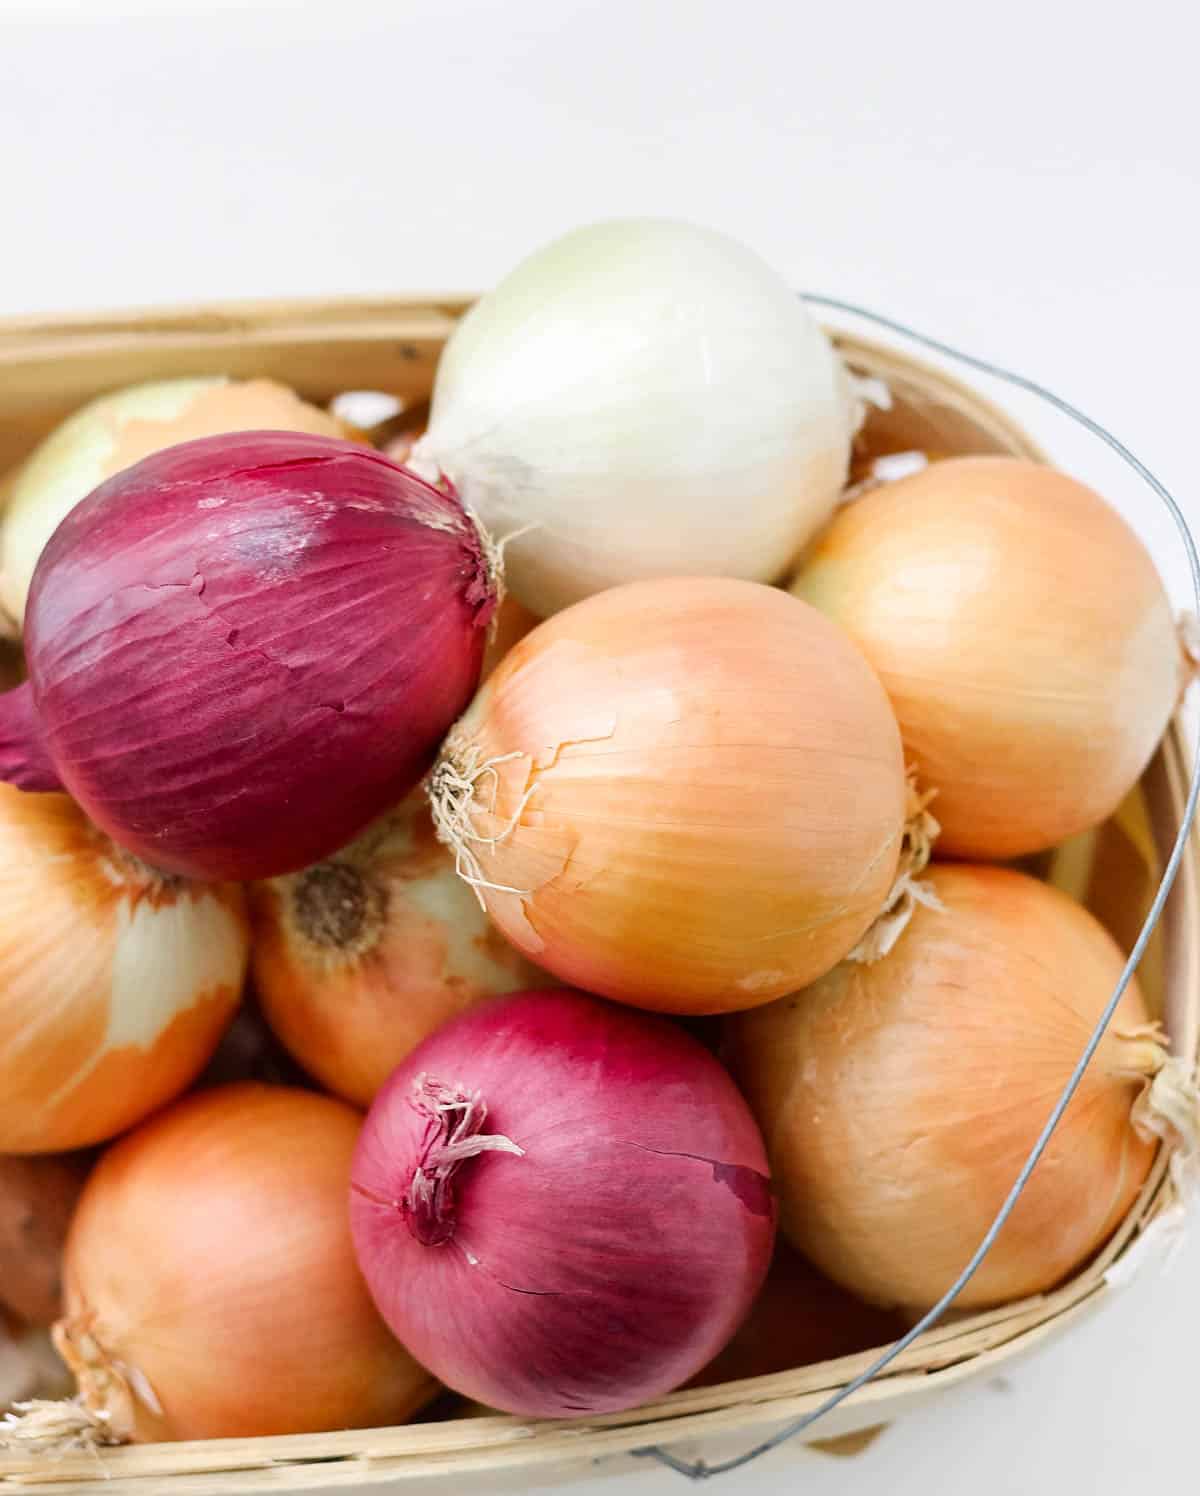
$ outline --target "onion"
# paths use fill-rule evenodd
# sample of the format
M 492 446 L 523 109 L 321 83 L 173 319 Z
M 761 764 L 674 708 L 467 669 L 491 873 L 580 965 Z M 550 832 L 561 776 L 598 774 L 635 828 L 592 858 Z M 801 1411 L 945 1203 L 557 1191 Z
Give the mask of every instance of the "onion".
M 31 790 L 65 787 L 118 843 L 164 870 L 202 878 L 248 879 L 290 872 L 331 854 L 412 788 L 431 764 L 437 745 L 476 687 L 497 592 L 484 542 L 458 502 L 365 447 L 315 436 L 255 431 L 191 442 L 151 456 L 106 482 L 61 525 L 39 563 L 25 624 L 31 682 L 0 698 L 0 776 Z
M 384 1317 L 411 1351 L 450 1387 L 496 1408 L 529 1416 L 565 1416 L 625 1409 L 664 1393 L 698 1371 L 732 1335 L 760 1287 L 770 1256 L 775 1217 L 762 1143 L 744 1102 L 715 1058 L 671 1025 L 566 990 L 495 998 L 442 1027 L 398 1068 L 368 1115 L 353 1166 L 351 1221 L 360 1264 Z
M 768 1275 L 749 1314 L 726 1347 L 692 1381 L 692 1385 L 703 1386 L 773 1374 L 851 1355 L 898 1340 L 909 1326 L 901 1316 L 864 1303 L 836 1285 L 781 1239 L 777 1243 Z
M 54 430 L 15 474 L 0 536 L 0 609 L 20 625 L 38 558 L 55 529 L 72 508 L 104 480 L 152 453 L 186 440 L 238 430 L 273 429 L 333 436 L 344 435 L 340 422 L 300 400 L 291 390 L 269 380 L 234 381 L 219 377 L 173 379 L 132 386 L 94 399 Z
M 842 364 L 792 288 L 749 250 L 715 232 L 668 220 L 613 221 L 578 229 L 531 256 L 471 310 L 454 331 L 438 363 L 429 430 L 413 451 L 417 470 L 449 478 L 470 508 L 501 538 L 526 530 L 508 551 L 508 578 L 515 595 L 541 617 L 612 584 L 658 575 L 717 574 L 771 582 L 830 513 L 846 476 L 856 412 Z
M 0 784 L 0 1153 L 50 1152 L 76 1148 L 109 1138 L 176 1096 L 203 1068 L 235 1011 L 244 983 L 249 939 L 241 892 L 235 887 L 194 885 L 161 876 L 121 852 L 91 827 L 76 806 L 64 796 L 30 796 Z
M 298 874 L 252 886 L 251 905 L 254 918 L 253 971 L 256 990 L 266 1019 L 294 1057 L 327 1088 L 350 1101 L 368 1105 L 396 1065 L 441 1023 L 484 997 L 538 984 L 539 974 L 503 940 L 455 872 L 452 858 L 436 839 L 424 797 L 413 797 L 336 857 Z
M 89 1180 L 67 1242 L 66 1316 L 56 1329 L 56 1343 L 78 1379 L 82 1421 L 119 1441 L 263 1436 L 395 1423 L 411 1415 L 435 1390 L 429 1376 L 397 1345 L 375 1313 L 356 1266 L 343 1203 L 360 1120 L 351 1107 L 308 1092 L 249 1084 L 208 1091 L 188 1098 L 108 1151 Z
M 666 579 L 613 589 L 543 623 L 506 657 L 449 738 L 431 782 L 436 819 L 498 926 L 532 961 L 575 986 L 646 1007 L 679 1012 L 715 1012 L 766 1002 L 825 972 L 857 943 L 885 904 L 897 868 L 906 811 L 906 783 L 897 728 L 882 689 L 856 649 L 815 611 L 765 586 L 724 579 Z
M 24 1158 L 0 1156 L 0 1309 L 6 1308 L 29 1325 L 49 1325 L 61 1312 L 61 1254 L 69 1222 L 86 1175 L 86 1165 L 81 1157 Z
M 962 1270 L 998 1211 L 1111 994 L 1124 960 L 1113 940 L 1083 907 L 1026 875 L 995 868 L 949 865 L 934 868 L 930 882 L 943 908 L 920 908 L 889 956 L 873 966 L 842 965 L 807 991 L 728 1022 L 728 1057 L 764 1131 L 781 1199 L 781 1225 L 793 1243 L 836 1281 L 871 1301 L 922 1308 L 936 1302 Z M 1051 1288 L 1093 1253 L 1124 1218 L 1146 1178 L 1154 1153 L 1158 1093 L 1179 1083 L 1136 985 L 1131 985 L 1084 1080 L 992 1250 L 956 1302 L 960 1308 L 986 1307 Z
M 924 784 L 936 789 L 941 851 L 965 857 L 1007 858 L 1043 849 L 1106 818 L 1136 781 L 1163 733 L 1184 681 L 1184 664 L 1168 598 L 1151 558 L 1123 520 L 1092 491 L 1055 470 L 1012 458 L 976 457 L 937 462 L 913 476 L 883 485 L 842 510 L 818 543 L 793 588 L 847 630 L 877 669 L 896 711 L 905 745 Z

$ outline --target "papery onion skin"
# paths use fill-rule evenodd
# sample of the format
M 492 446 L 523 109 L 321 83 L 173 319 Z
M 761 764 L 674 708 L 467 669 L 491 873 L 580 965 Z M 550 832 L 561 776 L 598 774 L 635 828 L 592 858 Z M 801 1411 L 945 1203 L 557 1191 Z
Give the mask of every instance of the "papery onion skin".
M 1135 783 L 1166 728 L 1184 682 L 1183 661 L 1168 595 L 1147 551 L 1122 519 L 1096 493 L 1054 469 L 1009 457 L 971 457 L 933 463 L 923 472 L 884 485 L 843 508 L 809 555 L 792 589 L 847 629 L 877 670 L 897 712 L 905 747 L 924 785 L 937 790 L 934 811 L 941 826 L 938 853 L 976 859 L 1009 858 L 1044 849 L 1106 818 Z
M 531 526 L 507 551 L 507 578 L 516 597 L 542 617 L 608 586 L 656 575 L 711 574 L 774 582 L 830 512 L 846 476 L 855 411 L 841 362 L 791 286 L 748 249 L 715 231 L 667 220 L 634 218 L 579 227 L 529 257 L 467 314 L 452 334 L 438 364 L 428 433 L 415 446 L 419 469 L 442 472 L 499 540 Z
M 446 812 L 462 776 L 476 775 L 462 846 L 493 920 L 536 965 L 581 988 L 647 1008 L 684 1013 L 724 1012 L 769 1001 L 822 974 L 851 950 L 880 911 L 895 874 L 906 807 L 905 773 L 896 723 L 881 687 L 856 648 L 820 614 L 775 589 L 723 578 L 638 582 L 596 596 L 543 623 L 506 657 L 447 741 L 430 793 Z
M 767 1269 L 775 1217 L 761 1140 L 740 1096 L 719 1064 L 695 1042 L 667 1023 L 564 990 L 495 998 L 439 1029 L 395 1073 L 368 1115 L 354 1163 L 351 1216 L 358 1257 L 377 1303 L 399 1338 L 449 1386 L 492 1407 L 528 1416 L 561 1417 L 625 1409 L 664 1393 L 698 1371 L 728 1339 L 751 1304 Z M 463 1162 L 448 1180 L 441 1210 L 419 1215 L 406 1208 L 418 1164 L 435 1177 L 436 1129 L 414 1104 L 447 1075 L 447 1086 L 481 1105 L 473 1131 L 503 1136 L 523 1152 L 486 1152 Z
M 111 1410 L 116 1437 L 138 1441 L 266 1436 L 395 1423 L 411 1415 L 435 1391 L 432 1380 L 393 1339 L 377 1316 L 356 1266 L 345 1213 L 345 1193 L 360 1120 L 356 1111 L 330 1098 L 280 1087 L 245 1084 L 190 1096 L 107 1152 L 90 1179 L 68 1239 L 66 1267 L 67 1313 L 57 1337 L 77 1373 L 84 1402 L 95 1412 Z
M 13 475 L 9 500 L 0 528 L 0 610 L 20 625 L 38 558 L 60 521 L 102 481 L 154 452 L 184 441 L 237 430 L 262 429 L 297 431 L 332 437 L 347 435 L 339 421 L 303 401 L 291 390 L 268 379 L 236 381 L 220 376 L 163 380 L 130 386 L 92 400 L 57 427 Z
M 1109 935 L 1081 906 L 1028 876 L 1004 869 L 948 864 L 931 869 L 929 883 L 945 908 L 920 908 L 892 952 L 875 966 L 844 964 L 803 993 L 728 1021 L 726 1056 L 763 1129 L 781 1202 L 781 1225 L 791 1242 L 844 1287 L 874 1302 L 925 1308 L 945 1293 L 982 1240 L 1065 1084 L 1119 976 L 1124 959 Z M 996 1243 L 957 1300 L 958 1308 L 986 1308 L 1054 1287 L 1103 1243 L 1131 1208 L 1156 1151 L 1131 1123 L 1131 1109 L 1164 1052 L 1147 1030 L 1146 1002 L 1132 983 L 1077 1093 Z
M 0 1153 L 56 1152 L 105 1141 L 172 1099 L 196 1077 L 216 1047 L 240 1001 L 248 959 L 249 933 L 241 890 L 233 886 L 192 884 L 160 876 L 115 848 L 65 795 L 26 795 L 0 784 Z
M 34 789 L 46 788 L 54 775 L 113 839 L 158 868 L 194 877 L 244 880 L 292 871 L 328 856 L 416 785 L 477 683 L 497 589 L 481 535 L 456 500 L 362 446 L 309 435 L 252 431 L 184 443 L 122 471 L 75 508 L 55 533 L 38 566 L 25 622 L 31 683 L 0 699 L 0 776 Z
M 367 1107 L 397 1064 L 440 1024 L 484 998 L 549 982 L 503 939 L 455 871 L 451 854 L 437 840 L 424 796 L 414 795 L 334 858 L 298 874 L 250 886 L 253 927 L 252 966 L 255 990 L 267 1021 L 298 1062 L 332 1092 Z

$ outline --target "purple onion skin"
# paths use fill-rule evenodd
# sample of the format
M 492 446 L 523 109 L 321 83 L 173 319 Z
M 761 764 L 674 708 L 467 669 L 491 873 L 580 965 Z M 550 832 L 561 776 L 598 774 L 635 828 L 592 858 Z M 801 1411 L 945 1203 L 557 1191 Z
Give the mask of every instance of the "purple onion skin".
M 193 440 L 154 454 L 103 483 L 66 518 L 43 553 L 30 591 L 25 634 L 30 680 L 0 699 L 0 777 L 32 791 L 65 788 L 115 841 L 160 869 L 202 879 L 254 880 L 295 870 L 330 855 L 413 788 L 431 764 L 439 743 L 476 690 L 496 592 L 478 530 L 457 500 L 367 447 L 328 438 L 283 432 L 248 432 Z
M 351 1221 L 360 1265 L 383 1317 L 411 1353 L 451 1388 L 496 1408 L 524 1416 L 569 1417 L 624 1410 L 660 1396 L 693 1376 L 723 1347 L 743 1320 L 763 1283 L 773 1246 L 775 1214 L 764 1145 L 748 1108 L 728 1075 L 703 1047 L 669 1022 L 565 989 L 503 996 L 474 1008 L 429 1037 L 394 1073 L 370 1109 L 353 1166 Z M 478 1095 L 487 1109 L 480 1133 L 509 1138 L 524 1154 L 492 1151 L 437 1169 L 438 1126 L 417 1108 L 417 1089 L 433 1082 Z M 432 1208 L 420 1205 L 413 1174 L 423 1159 L 437 1177 Z

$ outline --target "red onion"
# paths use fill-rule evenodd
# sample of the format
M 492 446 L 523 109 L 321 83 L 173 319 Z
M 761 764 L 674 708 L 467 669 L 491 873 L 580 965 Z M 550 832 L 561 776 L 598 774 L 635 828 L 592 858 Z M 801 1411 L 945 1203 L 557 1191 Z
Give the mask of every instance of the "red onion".
M 283 874 L 331 854 L 412 788 L 429 767 L 439 742 L 474 693 L 497 594 L 486 542 L 458 501 L 368 448 L 330 438 L 283 432 L 243 432 L 184 443 L 154 454 L 102 483 L 58 528 L 38 564 L 25 617 L 30 681 L 0 698 L 0 777 L 29 790 L 67 789 L 113 839 L 160 869 L 202 878 L 245 880 Z
M 708 1052 L 669 1022 L 566 990 L 529 992 L 490 1000 L 436 1031 L 394 1072 L 367 1117 L 354 1162 L 351 1217 L 360 1265 L 383 1316 L 411 1353 L 451 1387 L 488 1405 L 526 1416 L 566 1416 L 622 1410 L 659 1396 L 694 1375 L 734 1333 L 763 1282 L 773 1242 L 775 1214 L 763 1141 L 732 1080 Z

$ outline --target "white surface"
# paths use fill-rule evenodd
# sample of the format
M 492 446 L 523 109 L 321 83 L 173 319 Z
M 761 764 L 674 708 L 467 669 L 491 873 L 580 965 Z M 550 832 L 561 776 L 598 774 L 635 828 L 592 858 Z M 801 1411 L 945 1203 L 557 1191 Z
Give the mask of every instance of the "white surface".
M 135 4 L 88 7 L 51 0 L 6 8 L 0 0 L 0 124 L 4 141 L 0 243 L 0 314 L 243 296 L 482 287 L 545 237 L 591 216 L 646 211 L 693 217 L 740 234 L 800 284 L 859 299 L 1041 377 L 1114 426 L 1200 516 L 1195 478 L 1196 368 L 1200 355 L 1200 121 L 1194 8 L 1178 0 L 1148 0 L 1114 11 L 1055 0 L 1011 0 L 995 8 L 917 0 L 839 5 L 571 0 L 396 0 L 388 7 L 329 5 Z M 1117 1493 L 1194 1469 L 1195 1344 L 1200 1334 L 1200 1231 L 1167 1277 L 1138 1281 L 1113 1308 L 1000 1383 L 973 1387 L 893 1428 L 853 1462 L 789 1450 L 716 1486 L 722 1493 L 831 1492 Z M 587 1488 L 650 1496 L 686 1489 L 676 1476 L 649 1470 Z

